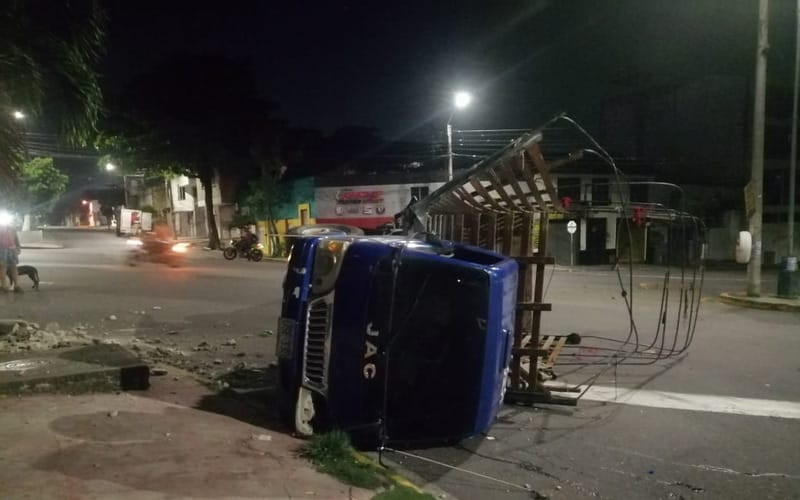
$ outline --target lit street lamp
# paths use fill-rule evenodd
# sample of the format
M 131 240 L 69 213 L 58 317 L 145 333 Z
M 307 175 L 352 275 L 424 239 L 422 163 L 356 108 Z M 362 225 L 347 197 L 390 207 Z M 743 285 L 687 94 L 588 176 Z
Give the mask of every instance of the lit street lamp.
M 25 119 L 26 117 L 25 113 L 19 110 L 14 110 L 12 114 L 15 120 L 16 120 L 20 121 Z
M 452 128 L 451 121 L 456 111 L 464 109 L 472 102 L 472 96 L 469 92 L 463 91 L 459 91 L 454 94 L 453 109 L 448 119 L 446 127 L 447 131 L 447 143 L 448 165 L 448 181 L 453 179 L 453 160 L 452 137 Z
M 113 163 L 109 162 L 105 164 L 105 170 L 109 172 L 116 170 L 116 166 Z

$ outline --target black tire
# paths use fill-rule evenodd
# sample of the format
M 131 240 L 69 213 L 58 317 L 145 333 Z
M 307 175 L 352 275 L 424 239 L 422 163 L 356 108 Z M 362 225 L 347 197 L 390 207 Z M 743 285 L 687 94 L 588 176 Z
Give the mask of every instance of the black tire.
M 263 258 L 263 254 L 262 250 L 258 249 L 254 249 L 250 251 L 249 257 L 252 261 L 257 262 L 261 261 Z
M 232 247 L 228 247 L 223 250 L 223 257 L 227 260 L 234 260 L 237 256 L 237 252 L 236 248 Z

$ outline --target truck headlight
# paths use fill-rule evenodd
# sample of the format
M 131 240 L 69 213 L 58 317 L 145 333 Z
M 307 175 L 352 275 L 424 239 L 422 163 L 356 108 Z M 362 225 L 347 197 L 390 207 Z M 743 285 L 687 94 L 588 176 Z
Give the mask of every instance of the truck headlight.
M 326 239 L 320 241 L 316 251 L 313 271 L 312 276 L 312 290 L 315 295 L 323 295 L 333 289 L 349 242 L 338 240 L 330 240 Z

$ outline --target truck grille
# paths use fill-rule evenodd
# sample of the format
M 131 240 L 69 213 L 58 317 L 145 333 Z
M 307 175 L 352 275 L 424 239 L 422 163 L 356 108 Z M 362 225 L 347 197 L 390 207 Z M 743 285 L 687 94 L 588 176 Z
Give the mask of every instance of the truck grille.
M 330 346 L 329 342 L 333 302 L 333 294 L 316 299 L 310 302 L 307 315 L 303 370 L 304 385 L 324 395 L 327 391 L 327 376 Z

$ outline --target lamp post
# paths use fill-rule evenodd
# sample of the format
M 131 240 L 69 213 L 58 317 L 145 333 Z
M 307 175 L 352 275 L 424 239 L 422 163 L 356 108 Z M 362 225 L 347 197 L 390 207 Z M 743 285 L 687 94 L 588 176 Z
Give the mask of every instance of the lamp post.
M 119 177 L 121 177 L 123 182 L 123 187 L 124 205 L 127 209 L 128 203 L 127 182 L 127 176 L 123 174 Z M 107 162 L 105 165 L 105 170 L 110 173 L 117 170 L 117 166 L 111 162 Z
M 791 150 L 789 180 L 788 242 L 788 256 L 794 256 L 794 230 L 796 203 L 796 179 L 797 157 L 798 91 L 798 85 L 800 85 L 800 0 L 798 0 L 795 15 L 797 16 L 795 33 L 796 37 L 795 60 L 793 90 L 793 104 L 791 138 Z
M 26 117 L 25 113 L 19 110 L 15 110 L 12 112 L 12 116 L 13 116 L 15 120 L 20 121 L 24 120 Z
M 448 119 L 446 127 L 447 135 L 448 172 L 448 181 L 453 179 L 453 162 L 452 133 L 452 126 L 451 122 L 455 112 L 468 107 L 472 100 L 472 96 L 469 92 L 463 91 L 459 91 L 454 94 L 453 109 Z

